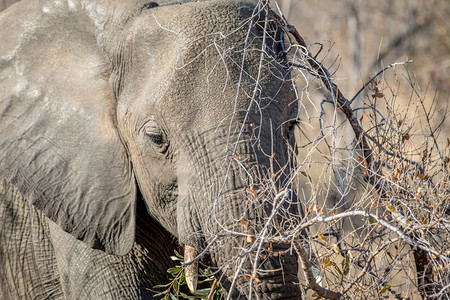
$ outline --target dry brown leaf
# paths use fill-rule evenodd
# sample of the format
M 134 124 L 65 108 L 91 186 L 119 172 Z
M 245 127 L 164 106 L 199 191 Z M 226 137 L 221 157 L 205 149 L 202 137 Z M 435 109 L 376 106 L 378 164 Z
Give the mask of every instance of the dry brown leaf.
M 397 179 L 400 172 L 400 169 L 399 168 L 395 168 L 394 173 L 393 171 L 392 177 L 393 179 Z
M 247 221 L 245 219 L 241 219 L 241 221 L 240 221 L 245 231 L 247 231 Z
M 317 235 L 319 239 L 321 239 L 323 241 L 327 242 L 328 241 L 327 237 L 326 237 L 321 233 L 319 232 Z
M 333 244 L 332 247 L 335 253 L 338 254 L 339 254 L 339 249 L 337 245 L 338 244 Z
M 323 262 L 323 268 L 326 268 L 332 265 L 332 261 L 329 259 L 327 259 L 327 260 Z

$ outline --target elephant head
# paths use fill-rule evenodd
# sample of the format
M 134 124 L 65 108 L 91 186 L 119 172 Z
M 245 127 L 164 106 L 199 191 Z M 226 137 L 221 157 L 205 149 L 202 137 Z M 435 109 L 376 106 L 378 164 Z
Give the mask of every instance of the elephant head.
M 275 194 L 290 184 L 289 122 L 296 114 L 296 103 L 289 72 L 283 61 L 281 36 L 274 26 L 266 22 L 263 9 L 253 1 L 180 1 L 162 0 L 148 3 L 140 1 L 35 1 L 6 11 L 2 24 L 8 19 L 10 30 L 1 31 L 0 58 L 0 175 L 11 182 L 41 211 L 64 230 L 93 248 L 117 255 L 126 254 L 133 246 L 136 224 L 136 199 L 142 195 L 150 215 L 183 245 L 197 253 L 207 249 L 224 287 L 235 297 L 247 297 L 250 290 L 270 299 L 299 296 L 296 259 L 293 254 L 255 259 L 254 252 L 239 256 L 250 234 L 272 229 L 265 222 L 274 207 Z M 249 279 L 242 275 L 251 274 L 254 266 L 262 270 L 254 289 L 249 289 Z M 237 258 L 241 262 L 237 271 L 234 264 Z M 295 213 L 295 205 L 286 208 Z

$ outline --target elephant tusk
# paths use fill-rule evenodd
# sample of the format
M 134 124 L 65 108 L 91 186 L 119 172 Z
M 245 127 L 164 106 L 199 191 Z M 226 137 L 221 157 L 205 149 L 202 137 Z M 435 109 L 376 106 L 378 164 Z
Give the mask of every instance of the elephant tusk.
M 198 272 L 198 261 L 196 261 L 191 264 L 185 267 L 185 277 L 187 285 L 189 289 L 192 294 L 195 294 L 197 288 Z M 192 260 L 197 256 L 197 252 L 195 248 L 191 246 L 187 245 L 185 245 L 184 250 L 184 263 L 188 262 Z

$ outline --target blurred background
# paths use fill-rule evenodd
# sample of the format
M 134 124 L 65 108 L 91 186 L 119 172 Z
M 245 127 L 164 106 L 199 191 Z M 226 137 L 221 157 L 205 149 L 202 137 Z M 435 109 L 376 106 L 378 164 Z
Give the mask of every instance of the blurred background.
M 411 59 L 415 62 L 407 67 L 414 73 L 422 87 L 439 91 L 439 100 L 448 102 L 450 86 L 450 0 L 381 0 L 377 1 L 357 0 L 324 0 L 316 1 L 294 0 L 278 0 L 279 5 L 289 22 L 297 28 L 309 44 L 322 42 L 325 51 L 330 50 L 326 61 L 331 62 L 337 59 L 334 69 L 339 68 L 335 76 L 343 92 L 353 94 L 370 75 L 377 71 L 385 65 L 398 61 Z
M 450 124 L 449 120 L 450 78 L 450 0 L 316 0 L 273 0 L 272 9 L 277 4 L 289 23 L 295 26 L 305 40 L 313 56 L 320 51 L 317 58 L 330 72 L 334 81 L 347 99 L 351 99 L 369 79 L 386 66 L 393 63 L 412 60 L 413 62 L 390 69 L 358 96 L 352 106 L 362 127 L 377 141 L 379 146 L 373 146 L 374 156 L 383 166 L 382 175 L 414 194 L 422 188 L 427 194 L 427 203 L 423 204 L 406 199 L 401 193 L 393 193 L 387 200 L 370 193 L 370 185 L 364 190 L 365 183 L 356 179 L 362 177 L 356 158 L 362 154 L 353 152 L 354 134 L 345 118 L 334 105 L 326 102 L 330 95 L 319 81 L 305 71 L 298 72 L 295 77 L 299 91 L 299 113 L 301 124 L 296 140 L 299 144 L 298 164 L 300 170 L 298 178 L 298 194 L 307 207 L 318 206 L 331 213 L 361 209 L 377 211 L 382 217 L 389 202 L 412 210 L 415 217 L 436 203 L 447 218 L 449 210 L 447 202 L 449 190 L 447 185 L 450 156 Z M 415 267 L 418 261 L 407 255 L 412 250 L 394 246 L 370 267 L 379 268 L 375 277 L 393 287 L 388 299 L 417 299 L 426 298 L 423 286 L 417 290 Z M 353 217 L 349 222 L 340 224 L 338 231 L 349 248 L 367 247 L 358 231 L 366 225 Z M 441 188 L 433 199 L 431 188 L 420 179 L 405 175 L 409 172 L 414 174 L 414 168 L 404 162 L 406 157 L 424 168 L 425 177 Z M 448 285 L 448 269 L 437 267 L 424 275 L 442 287 Z M 333 276 L 340 277 L 322 262 L 327 284 L 333 285 Z M 317 254 L 327 257 L 327 248 L 311 242 Z M 319 226 L 311 231 L 332 233 L 332 227 Z M 370 299 L 381 295 L 354 294 L 353 298 Z M 402 170 L 404 176 L 398 181 L 394 170 Z M 338 255 L 330 258 L 330 262 L 337 262 L 343 258 Z M 382 271 L 384 267 L 391 272 L 388 276 Z M 388 153 L 400 154 L 398 159 Z M 439 238 L 439 234 L 432 235 L 431 239 Z M 386 259 L 392 253 L 395 259 Z M 380 289 L 377 294 L 385 293 Z
M 352 105 L 363 127 L 367 130 L 379 125 L 380 120 L 371 119 L 368 115 L 363 116 L 367 111 L 359 108 L 376 106 L 381 114 L 399 127 L 398 132 L 408 133 L 408 148 L 416 150 L 409 153 L 411 158 L 421 160 L 417 146 L 428 142 L 429 134 L 422 130 L 431 125 L 444 152 L 450 149 L 450 124 L 448 120 L 450 97 L 450 0 L 381 0 L 377 1 L 357 0 L 321 0 L 317 1 L 299 0 L 272 0 L 272 8 L 278 7 L 290 24 L 295 26 L 305 40 L 313 56 L 318 53 L 317 58 L 330 72 L 334 81 L 347 99 L 351 99 L 369 79 L 389 64 L 411 60 L 412 62 L 389 70 L 377 78 L 377 86 L 371 85 L 357 97 Z M 345 121 L 345 117 L 337 110 L 337 121 L 333 121 L 335 110 L 332 104 L 323 105 L 323 100 L 329 96 L 319 81 L 304 73 L 295 75 L 301 101 L 299 114 L 302 121 L 302 135 L 307 136 L 306 143 L 319 136 L 319 118 L 324 122 L 323 127 L 334 131 L 329 135 L 341 145 L 349 145 L 354 138 L 354 134 Z M 374 88 L 379 89 L 383 96 L 374 98 Z M 300 136 L 297 140 L 304 141 L 304 137 Z M 306 153 L 299 153 L 302 158 Z

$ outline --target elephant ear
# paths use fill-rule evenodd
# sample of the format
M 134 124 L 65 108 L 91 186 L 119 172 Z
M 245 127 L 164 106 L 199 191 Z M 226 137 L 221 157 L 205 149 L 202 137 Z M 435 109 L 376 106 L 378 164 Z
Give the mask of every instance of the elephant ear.
M 0 176 L 14 184 L 29 201 L 63 229 L 94 248 L 118 255 L 126 254 L 134 243 L 136 187 L 130 162 L 115 125 L 115 115 L 108 80 L 108 66 L 92 32 L 88 32 L 86 23 L 71 16 L 64 17 L 63 12 L 42 13 L 36 2 L 29 1 L 14 6 L 0 15 L 0 121 Z

